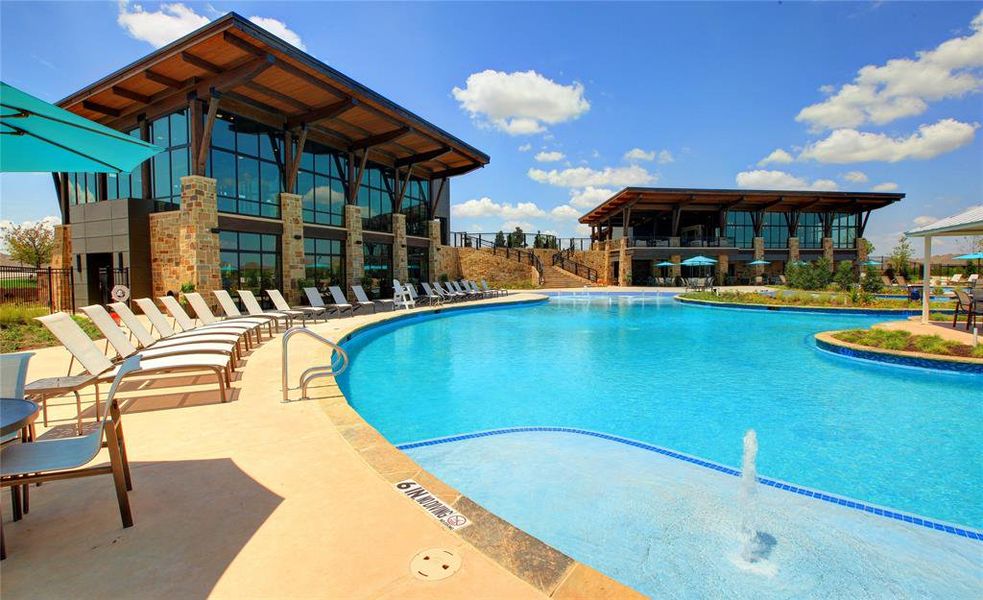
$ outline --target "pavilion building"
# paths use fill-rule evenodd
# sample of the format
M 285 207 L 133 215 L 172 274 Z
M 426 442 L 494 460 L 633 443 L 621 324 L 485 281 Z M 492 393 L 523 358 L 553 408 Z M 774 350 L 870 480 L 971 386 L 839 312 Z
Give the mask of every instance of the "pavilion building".
M 812 261 L 824 256 L 834 263 L 844 260 L 859 262 L 867 259 L 863 236 L 872 211 L 889 205 L 906 197 L 901 193 L 857 193 L 853 192 L 658 188 L 632 188 L 622 190 L 580 218 L 579 222 L 590 226 L 594 248 L 604 251 L 609 281 L 622 285 L 642 285 L 662 272 L 656 265 L 661 262 L 675 263 L 666 270 L 673 276 L 685 275 L 681 262 L 698 254 L 717 260 L 716 271 L 718 283 L 751 283 L 758 277 L 783 273 L 787 263 L 793 261 Z M 754 261 L 769 261 L 768 265 L 749 265 Z
M 437 277 L 438 247 L 448 241 L 450 179 L 487 165 L 490 157 L 454 136 L 232 12 L 59 101 L 60 107 L 166 149 L 130 174 L 52 173 L 64 225 L 57 230 L 54 266 L 73 267 L 76 303 L 106 302 L 108 291 L 125 271 L 133 296 L 157 296 L 193 287 L 201 293 L 219 288 L 259 290 L 278 287 L 297 300 L 301 285 L 362 284 L 375 295 L 390 295 L 392 279 L 428 280 Z

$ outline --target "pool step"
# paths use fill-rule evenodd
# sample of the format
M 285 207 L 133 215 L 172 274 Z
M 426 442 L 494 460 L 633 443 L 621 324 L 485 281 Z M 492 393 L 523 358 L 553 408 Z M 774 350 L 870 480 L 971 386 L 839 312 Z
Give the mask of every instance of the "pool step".
M 545 289 L 566 288 L 580 288 L 586 285 L 594 285 L 588 280 L 575 275 L 569 272 L 552 265 L 544 265 L 544 282 L 541 287 Z

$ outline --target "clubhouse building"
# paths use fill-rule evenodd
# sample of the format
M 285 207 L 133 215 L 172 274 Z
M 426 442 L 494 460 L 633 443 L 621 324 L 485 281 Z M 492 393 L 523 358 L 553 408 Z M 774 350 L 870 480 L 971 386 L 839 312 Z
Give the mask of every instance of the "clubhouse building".
M 391 279 L 424 280 L 437 278 L 438 247 L 447 244 L 451 179 L 487 165 L 489 156 L 232 12 L 67 97 L 58 106 L 166 149 L 127 174 L 52 173 L 64 225 L 57 229 L 54 266 L 74 268 L 76 304 L 106 302 L 108 292 L 124 272 L 133 296 L 157 296 L 193 287 L 197 290 L 280 288 L 296 300 L 301 285 L 362 284 L 375 295 L 391 294 Z
M 658 188 L 625 188 L 580 218 L 579 222 L 590 226 L 593 247 L 606 253 L 604 265 L 608 280 L 619 285 L 644 285 L 652 277 L 685 275 L 679 265 L 684 260 L 701 254 L 717 260 L 716 275 L 719 283 L 754 283 L 757 277 L 765 278 L 783 273 L 787 263 L 793 261 L 812 261 L 824 256 L 834 262 L 843 260 L 862 261 L 867 259 L 863 236 L 871 212 L 901 200 L 906 195 L 897 193 Z M 674 263 L 673 267 L 656 267 L 661 262 Z M 770 264 L 749 265 L 754 261 L 766 261 Z

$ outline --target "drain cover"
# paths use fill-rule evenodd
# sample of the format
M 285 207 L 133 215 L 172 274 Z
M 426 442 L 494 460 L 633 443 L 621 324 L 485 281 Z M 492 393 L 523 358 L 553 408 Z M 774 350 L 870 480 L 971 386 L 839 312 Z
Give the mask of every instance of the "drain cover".
M 428 581 L 437 581 L 448 578 L 460 569 L 462 562 L 461 556 L 455 552 L 447 549 L 437 548 L 432 548 L 420 552 L 412 558 L 410 565 L 410 570 L 417 579 Z

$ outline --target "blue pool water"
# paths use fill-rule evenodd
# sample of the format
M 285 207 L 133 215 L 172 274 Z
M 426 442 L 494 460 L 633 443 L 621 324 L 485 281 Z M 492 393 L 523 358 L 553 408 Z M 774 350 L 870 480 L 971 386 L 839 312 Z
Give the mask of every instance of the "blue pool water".
M 983 376 L 951 374 L 859 362 L 817 351 L 810 336 L 817 331 L 868 326 L 884 317 L 732 310 L 681 305 L 668 298 L 632 304 L 623 298 L 586 304 L 557 302 L 498 310 L 464 311 L 389 325 L 359 334 L 346 344 L 354 360 L 340 382 L 352 405 L 391 442 L 400 443 L 481 430 L 524 425 L 555 425 L 599 431 L 644 441 L 740 468 L 742 434 L 756 428 L 759 444 L 758 474 L 977 528 L 983 527 L 983 443 L 977 432 L 983 419 Z M 463 489 L 467 493 L 481 502 L 481 490 Z

